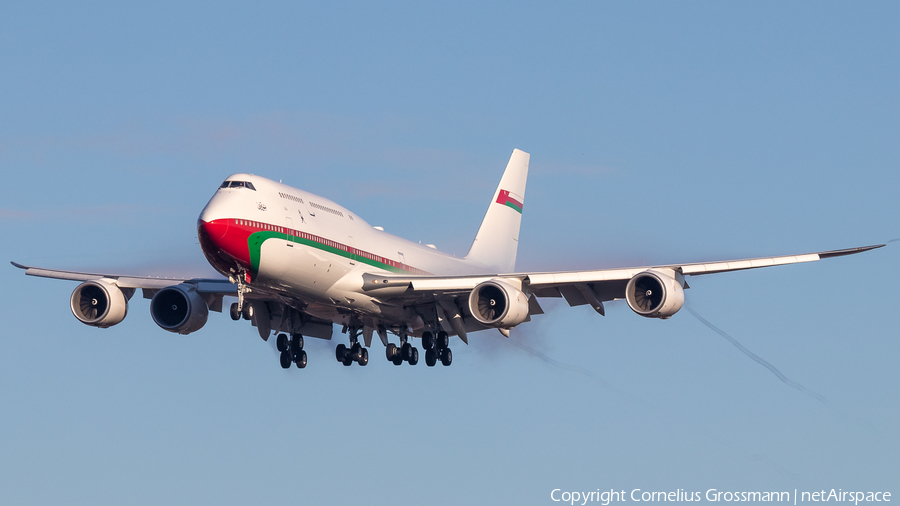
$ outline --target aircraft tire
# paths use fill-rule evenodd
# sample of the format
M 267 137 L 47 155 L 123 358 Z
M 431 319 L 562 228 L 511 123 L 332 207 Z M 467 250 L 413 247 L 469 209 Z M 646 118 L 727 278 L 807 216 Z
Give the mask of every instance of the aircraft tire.
M 302 350 L 304 347 L 304 337 L 300 334 L 293 334 L 292 338 L 290 343 L 292 348 L 296 348 L 298 350 Z
M 432 367 L 436 365 L 437 359 L 435 351 L 432 349 L 427 349 L 425 353 L 425 361 L 427 366 Z
M 335 350 L 335 356 L 338 362 L 343 362 L 346 360 L 347 352 L 347 348 L 343 343 L 338 344 Z
M 280 357 L 280 362 L 282 369 L 286 369 L 290 368 L 291 364 L 291 358 L 289 353 L 285 351 L 286 352 L 281 352 Z
M 412 352 L 412 345 L 407 342 L 408 343 L 404 343 L 401 349 L 402 353 L 401 354 L 401 359 L 406 361 L 410 360 Z
M 393 364 L 396 366 L 398 366 L 402 364 L 403 362 L 403 360 L 399 353 L 392 359 Z
M 434 335 L 430 332 L 427 331 L 422 334 L 422 344 L 424 349 L 428 350 L 434 348 Z
M 385 352 L 387 360 L 389 361 L 393 361 L 397 353 L 397 347 L 394 343 L 389 343 L 386 347 L 386 352 Z
M 279 352 L 285 352 L 288 348 L 287 335 L 282 333 L 277 335 L 276 342 L 276 347 Z
M 440 349 L 446 349 L 449 345 L 449 337 L 448 333 L 444 331 L 440 331 L 437 335 L 437 339 L 436 346 Z
M 411 349 L 411 356 L 409 360 L 408 361 L 409 364 L 413 366 L 417 364 L 419 359 L 419 356 L 418 349 L 414 347 L 412 348 Z
M 444 366 L 448 366 L 451 365 L 452 361 L 452 353 L 450 349 L 448 348 L 444 348 L 441 352 L 441 361 Z
M 368 362 L 369 357 L 367 349 L 363 348 L 360 351 L 360 356 L 358 362 L 359 366 L 366 366 Z
M 300 350 L 296 357 L 295 362 L 296 366 L 301 369 L 305 368 L 307 364 L 307 354 L 304 350 Z
M 235 321 L 240 320 L 242 316 L 240 311 L 238 311 L 238 304 L 236 303 L 232 303 L 230 307 L 230 313 L 231 319 Z

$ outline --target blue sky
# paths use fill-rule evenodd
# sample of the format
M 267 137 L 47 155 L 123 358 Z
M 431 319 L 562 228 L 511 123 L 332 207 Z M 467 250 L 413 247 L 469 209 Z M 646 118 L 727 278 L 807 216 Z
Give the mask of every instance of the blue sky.
M 897 190 L 900 186 L 899 11 L 894 3 L 494 3 L 333 3 L 324 6 L 155 2 L 146 4 L 9 2 L 0 18 L 0 147 L 2 259 L 49 267 L 151 274 L 212 274 L 196 244 L 195 218 L 220 182 L 231 172 L 250 171 L 329 197 L 391 232 L 465 254 L 513 147 L 532 153 L 518 264 L 519 270 L 547 270 L 709 260 L 798 253 L 880 243 L 899 237 Z M 514 331 L 512 340 L 552 360 L 548 362 L 489 331 L 455 344 L 452 368 L 393 367 L 376 344 L 369 366 L 345 368 L 333 361 L 334 342 L 308 340 L 309 368 L 281 371 L 273 345 L 261 342 L 254 329 L 218 313 L 196 334 L 175 337 L 152 324 L 146 299 L 133 298 L 127 320 L 105 331 L 78 324 L 67 307 L 74 283 L 28 278 L 8 265 L 0 300 L 7 316 L 0 352 L 0 494 L 8 504 L 186 503 L 550 504 L 550 490 L 813 490 L 833 488 L 898 491 L 900 440 L 898 435 L 897 245 L 863 255 L 773 269 L 690 278 L 687 305 L 828 403 L 791 389 L 684 310 L 667 322 L 640 318 L 621 303 L 609 304 L 606 317 L 547 301 L 547 314 Z

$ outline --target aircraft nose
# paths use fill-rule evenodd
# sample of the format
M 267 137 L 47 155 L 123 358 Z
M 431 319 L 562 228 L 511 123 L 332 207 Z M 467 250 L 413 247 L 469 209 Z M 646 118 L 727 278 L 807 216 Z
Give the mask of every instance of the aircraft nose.
M 241 230 L 241 226 L 236 223 L 234 219 L 222 218 L 206 221 L 201 218 L 198 222 L 198 236 L 202 250 L 207 257 L 220 271 L 224 272 L 236 262 L 242 265 L 249 266 L 250 262 L 247 240 L 248 233 Z
M 198 221 L 198 229 L 208 238 L 213 241 L 216 245 L 221 247 L 221 243 L 227 234 L 228 230 L 228 221 L 230 220 L 225 219 L 205 221 L 201 217 Z

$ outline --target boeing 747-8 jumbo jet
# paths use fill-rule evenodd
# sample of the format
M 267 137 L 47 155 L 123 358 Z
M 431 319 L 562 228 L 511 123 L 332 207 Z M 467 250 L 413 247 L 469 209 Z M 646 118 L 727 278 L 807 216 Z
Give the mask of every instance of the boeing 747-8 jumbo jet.
M 69 305 L 78 321 L 101 329 L 120 323 L 127 314 L 128 302 L 139 288 L 150 303 L 150 313 L 159 328 L 184 335 L 202 329 L 210 311 L 222 312 L 225 295 L 238 298 L 230 307 L 231 318 L 250 320 L 265 341 L 274 331 L 282 368 L 307 366 L 304 336 L 332 340 L 334 324 L 340 325 L 349 342 L 336 345 L 337 362 L 365 366 L 374 334 L 385 347 L 387 359 L 397 365 L 418 363 L 419 353 L 410 338 L 420 338 L 427 366 L 452 364 L 451 335 L 466 343 L 471 332 L 495 328 L 508 337 L 511 329 L 543 313 L 538 298 L 563 297 L 570 306 L 588 305 L 603 316 L 604 302 L 623 298 L 634 312 L 644 317 L 668 319 L 683 307 L 686 277 L 803 262 L 853 254 L 884 246 L 879 245 L 807 254 L 728 261 L 583 271 L 515 273 L 518 240 L 530 154 L 514 150 L 469 252 L 462 259 L 386 233 L 335 202 L 253 174 L 235 174 L 225 179 L 197 219 L 199 243 L 209 263 L 227 279 L 170 279 L 53 270 L 16 264 L 29 275 L 83 282 L 73 291 Z

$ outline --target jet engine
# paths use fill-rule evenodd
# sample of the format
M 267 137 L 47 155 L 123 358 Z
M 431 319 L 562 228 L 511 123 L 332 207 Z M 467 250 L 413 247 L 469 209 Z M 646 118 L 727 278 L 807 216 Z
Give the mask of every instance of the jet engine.
M 647 270 L 632 277 L 626 288 L 626 299 L 630 308 L 639 315 L 650 318 L 668 319 L 682 308 L 684 301 L 684 292 L 681 283 L 673 276 L 664 271 L 656 270 Z
M 207 321 L 209 310 L 206 302 L 193 285 L 184 284 L 167 287 L 158 291 L 153 297 L 150 304 L 151 316 L 158 326 L 168 331 L 181 334 L 188 334 L 198 330 L 204 326 Z
M 470 294 L 469 301 L 469 309 L 476 320 L 486 326 L 501 328 L 511 328 L 527 320 L 529 315 L 529 306 L 527 297 L 521 290 L 500 279 L 493 279 L 477 284 Z
M 127 314 L 128 306 L 126 296 L 120 288 L 112 282 L 101 279 L 88 281 L 81 284 L 73 291 L 70 301 L 70 307 L 75 317 L 84 324 L 101 328 L 106 328 L 120 323 Z

